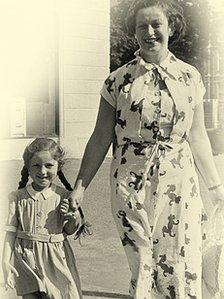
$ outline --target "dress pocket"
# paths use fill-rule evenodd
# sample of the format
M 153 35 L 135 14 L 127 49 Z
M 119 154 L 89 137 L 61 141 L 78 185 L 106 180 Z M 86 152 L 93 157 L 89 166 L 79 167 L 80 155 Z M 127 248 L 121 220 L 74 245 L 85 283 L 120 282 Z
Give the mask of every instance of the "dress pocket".
M 22 255 L 22 258 L 25 263 L 33 270 L 37 270 L 37 267 L 35 257 L 33 251 L 27 248 L 24 248 Z

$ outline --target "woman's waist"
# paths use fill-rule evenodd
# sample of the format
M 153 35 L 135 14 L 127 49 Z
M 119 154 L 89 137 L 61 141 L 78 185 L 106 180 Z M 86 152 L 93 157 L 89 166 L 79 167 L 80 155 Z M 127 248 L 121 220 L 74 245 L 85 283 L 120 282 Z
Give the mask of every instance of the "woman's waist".
M 187 140 L 188 135 L 188 131 L 187 131 L 183 128 L 182 128 L 175 126 L 170 126 L 170 124 L 163 124 L 158 126 L 155 121 L 149 127 L 145 124 L 140 130 L 136 128 L 129 126 L 128 128 L 128 126 L 123 129 L 115 129 L 116 141 L 119 146 L 124 144 L 128 141 L 140 143 L 144 142 L 145 143 L 155 143 L 156 140 L 161 139 L 159 140 L 164 139 L 169 142 L 174 143 L 181 143 Z
M 186 138 L 178 139 L 174 139 L 170 137 L 158 136 L 157 138 L 153 139 L 148 139 L 144 138 L 141 136 L 127 136 L 129 137 L 124 137 L 121 139 L 117 139 L 115 146 L 116 148 L 129 147 L 135 147 L 150 148 L 160 145 L 162 146 L 162 145 L 170 149 L 177 150 L 180 148 L 189 148 L 189 144 Z
M 114 153 L 114 158 L 124 157 L 128 155 L 130 160 L 131 156 L 135 159 L 152 160 L 155 158 L 162 160 L 170 159 L 174 156 L 178 155 L 185 156 L 191 156 L 191 152 L 189 144 L 186 140 L 181 142 L 182 143 L 174 142 L 167 140 L 159 140 L 149 141 L 143 140 L 128 139 L 125 143 L 117 144 Z
M 163 140 L 167 142 L 175 143 L 179 143 L 183 142 L 187 140 L 187 134 L 183 130 L 164 125 L 160 128 L 157 129 L 156 127 L 152 130 L 148 130 L 147 127 L 143 128 L 142 128 L 140 132 L 138 132 L 134 130 L 124 130 L 118 134 L 116 134 L 117 144 L 121 145 L 129 141 L 136 142 L 154 143 L 157 141 L 161 141 Z
M 119 181 L 124 183 L 128 181 L 145 178 L 150 174 L 150 178 L 157 177 L 157 173 L 159 176 L 159 180 L 166 180 L 171 177 L 175 176 L 183 179 L 190 173 L 194 174 L 195 171 L 192 154 L 190 147 L 187 141 L 181 144 L 175 143 L 170 143 L 164 144 L 164 142 L 160 142 L 152 144 L 147 144 L 143 151 L 142 149 L 144 145 L 134 144 L 132 143 L 126 147 L 122 146 L 118 146 L 116 149 L 115 155 L 111 165 L 111 178 L 115 178 Z

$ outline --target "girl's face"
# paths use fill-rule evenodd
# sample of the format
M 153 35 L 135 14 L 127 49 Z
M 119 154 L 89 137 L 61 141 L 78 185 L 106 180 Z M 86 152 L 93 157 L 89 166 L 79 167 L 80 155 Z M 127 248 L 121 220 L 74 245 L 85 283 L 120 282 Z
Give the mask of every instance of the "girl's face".
M 153 59 L 152 60 L 147 62 L 153 62 L 158 63 L 166 57 L 168 48 L 168 44 L 169 36 L 171 31 L 168 25 L 168 20 L 166 16 L 161 8 L 157 6 L 153 6 L 146 8 L 141 9 L 137 12 L 136 19 L 136 36 L 140 49 L 143 58 L 147 60 Z
M 30 161 L 29 166 L 29 173 L 33 181 L 33 188 L 38 191 L 40 191 L 46 188 L 48 188 L 57 175 L 58 167 L 58 162 L 52 158 L 51 153 L 48 151 L 41 151 L 35 153 Z

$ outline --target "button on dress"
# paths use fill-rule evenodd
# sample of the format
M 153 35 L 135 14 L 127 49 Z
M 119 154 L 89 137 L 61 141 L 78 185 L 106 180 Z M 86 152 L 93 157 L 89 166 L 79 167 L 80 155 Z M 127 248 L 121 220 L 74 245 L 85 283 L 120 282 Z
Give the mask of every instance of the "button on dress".
M 50 188 L 42 192 L 38 192 L 33 189 L 31 185 L 11 193 L 9 197 L 10 201 L 9 208 L 9 214 L 6 227 L 6 231 L 14 232 L 16 235 L 14 250 L 14 266 L 18 272 L 19 276 L 15 278 L 17 295 L 20 296 L 39 291 L 44 292 L 52 299 L 82 299 L 80 281 L 76 266 L 74 253 L 63 231 L 64 220 L 60 213 L 60 203 L 64 198 L 68 198 L 69 192 L 63 188 L 56 185 L 52 184 Z M 77 222 L 79 218 L 77 214 Z
M 202 221 L 205 216 L 192 154 L 188 141 L 187 141 L 192 123 L 195 107 L 202 101 L 205 90 L 199 72 L 193 67 L 176 58 L 170 51 L 165 60 L 159 65 L 147 63 L 139 55 L 132 61 L 113 72 L 106 80 L 101 91 L 102 97 L 116 109 L 116 120 L 115 133 L 116 137 L 114 154 L 111 166 L 111 199 L 112 211 L 127 257 L 132 276 L 130 286 L 130 294 L 136 299 L 151 299 L 155 293 L 162 298 L 176 298 L 180 299 L 191 298 L 201 299 Z

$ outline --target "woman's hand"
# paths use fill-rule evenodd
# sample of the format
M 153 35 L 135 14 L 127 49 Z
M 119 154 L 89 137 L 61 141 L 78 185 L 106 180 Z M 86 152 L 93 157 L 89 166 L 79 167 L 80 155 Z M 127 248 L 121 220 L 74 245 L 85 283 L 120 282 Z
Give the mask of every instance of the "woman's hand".
M 209 193 L 211 194 L 213 203 L 216 205 L 217 203 L 219 206 L 219 208 L 224 210 L 224 186 L 222 185 L 221 185 L 215 189 L 210 191 Z
M 16 269 L 9 263 L 3 263 L 3 271 L 5 283 L 5 286 L 6 290 L 10 288 L 13 289 L 15 287 L 14 276 L 14 274 L 17 278 L 19 275 Z
M 79 210 L 77 209 L 81 206 L 84 196 L 84 191 L 85 189 L 83 187 L 79 186 L 79 187 L 74 189 L 70 194 L 69 199 L 70 209 L 73 211 Z

